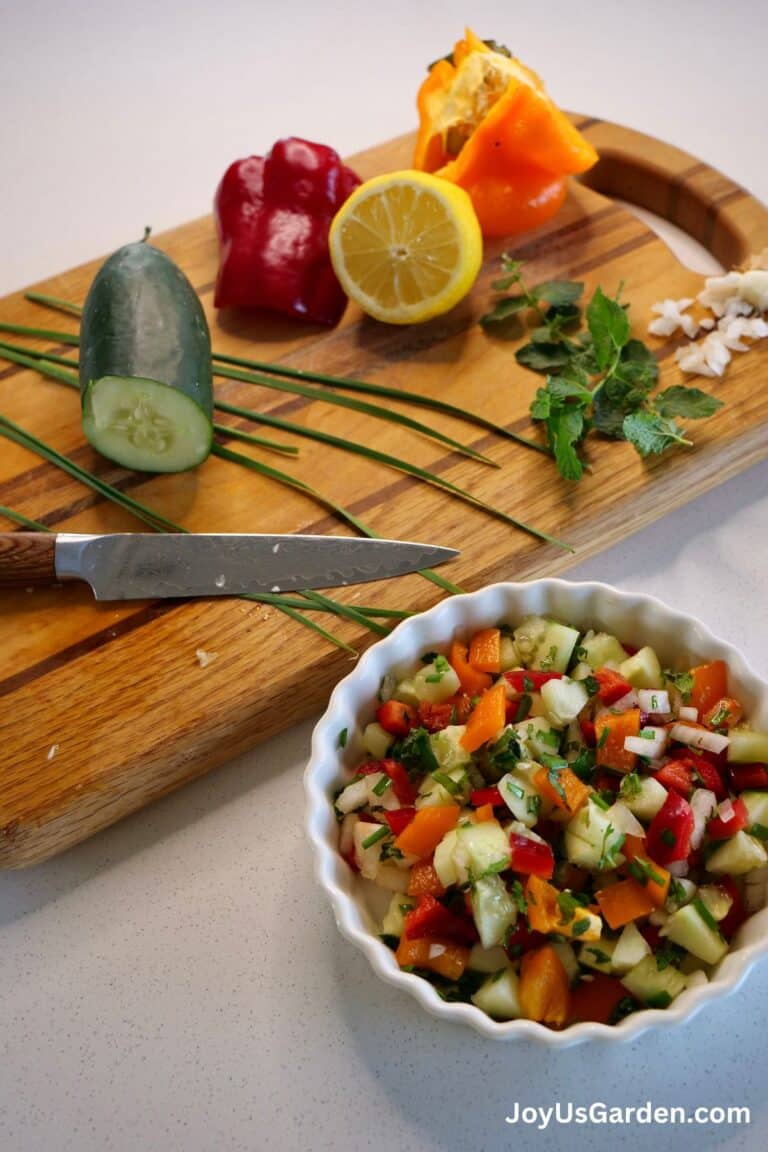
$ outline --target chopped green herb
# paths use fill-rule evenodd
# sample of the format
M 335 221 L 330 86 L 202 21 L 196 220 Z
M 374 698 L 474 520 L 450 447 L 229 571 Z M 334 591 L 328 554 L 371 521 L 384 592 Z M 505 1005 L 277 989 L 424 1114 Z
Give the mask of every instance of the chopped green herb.
M 663 673 L 665 681 L 673 684 L 681 694 L 684 703 L 688 703 L 692 694 L 694 683 L 694 678 L 691 672 L 676 673 L 666 670 Z
M 526 719 L 530 711 L 532 704 L 532 697 L 527 693 L 523 693 L 517 702 L 517 707 L 513 723 L 519 723 Z
M 600 682 L 594 676 L 588 676 L 581 681 L 581 682 L 590 697 L 594 696 L 599 692 L 600 686 Z
M 591 921 L 590 921 L 589 917 L 584 917 L 577 920 L 573 923 L 571 931 L 574 938 L 577 938 L 585 933 L 589 929 Z
M 525 799 L 525 790 L 522 785 L 510 778 L 506 782 L 505 786 L 508 791 L 518 799 Z
M 619 1022 L 640 1009 L 641 1005 L 631 997 L 628 996 L 621 999 L 613 1010 L 609 1019 L 609 1024 L 614 1025 L 618 1024 Z
M 637 857 L 629 862 L 627 866 L 627 870 L 634 879 L 643 886 L 647 886 L 649 881 L 662 885 L 663 883 L 663 878 L 652 866 L 650 862 L 642 858 Z
M 510 868 L 510 859 L 500 859 L 490 864 L 481 874 L 477 879 L 481 879 L 487 876 L 498 874 L 503 872 Z
M 594 751 L 588 747 L 584 746 L 579 752 L 575 760 L 570 763 L 570 767 L 576 776 L 583 781 L 589 781 L 595 766 L 595 758 Z
M 542 671 L 550 671 L 558 656 L 558 648 L 553 644 L 549 649 L 546 657 L 543 658 L 540 662 L 540 667 Z
M 695 896 L 691 903 L 707 926 L 719 935 L 721 935 L 718 923 L 700 897 Z
M 424 727 L 414 728 L 401 740 L 394 744 L 391 755 L 405 766 L 412 775 L 419 776 L 439 770 L 439 764 L 431 745 L 429 734 Z
M 591 792 L 590 798 L 594 804 L 595 804 L 604 811 L 608 810 L 611 806 L 609 802 L 605 800 L 601 793 L 598 791 Z
M 630 800 L 639 796 L 642 791 L 642 782 L 639 775 L 635 772 L 631 772 L 624 776 L 621 782 L 620 789 L 620 794 L 623 800 Z
M 539 729 L 535 733 L 535 739 L 549 747 L 556 749 L 559 747 L 560 739 L 559 733 L 555 730 L 550 729 L 544 730 Z
M 748 832 L 749 834 L 762 840 L 768 840 L 768 826 L 758 822 L 756 822 L 749 827 Z
M 421 656 L 422 663 L 426 664 L 430 664 L 434 662 L 437 658 L 439 654 L 436 652 L 427 652 Z
M 603 835 L 601 847 L 601 853 L 598 865 L 599 870 L 608 870 L 614 868 L 616 864 L 616 857 L 624 843 L 625 837 L 623 833 L 616 834 L 614 840 L 609 843 L 611 837 L 616 831 L 610 822 Z
M 677 839 L 673 831 L 668 828 L 664 828 L 659 835 L 662 842 L 668 847 L 673 848 L 677 843 Z
M 654 952 L 654 957 L 656 961 L 657 970 L 661 971 L 670 966 L 679 968 L 682 961 L 686 954 L 685 950 L 670 941 L 666 941 Z
M 437 683 L 441 682 L 445 674 L 451 670 L 451 667 L 444 655 L 438 655 L 433 662 L 434 671 L 425 677 L 426 683 Z
M 561 913 L 560 923 L 564 925 L 570 923 L 573 919 L 576 911 L 580 906 L 578 902 L 570 892 L 566 891 L 562 891 L 557 893 L 557 903 Z
M 590 945 L 587 949 L 594 957 L 597 963 L 602 964 L 610 964 L 611 960 L 611 957 L 599 948 Z
M 578 645 L 574 648 L 573 655 L 574 660 L 579 663 L 587 661 L 589 655 L 587 648 L 581 645 Z
M 388 859 L 399 860 L 404 859 L 404 855 L 401 850 L 396 847 L 393 841 L 387 841 L 382 845 L 381 854 L 381 860 L 383 861 Z
M 373 793 L 380 797 L 391 786 L 392 780 L 384 773 L 381 778 L 372 789 Z
M 526 804 L 526 809 L 529 814 L 536 815 L 540 812 L 541 806 L 541 797 L 537 794 L 532 794 L 527 797 Z
M 366 838 L 362 843 L 361 847 L 364 849 L 368 849 L 391 834 L 388 826 L 383 825 L 378 827 L 376 831 Z
M 456 781 L 442 771 L 433 771 L 430 776 L 448 792 L 452 795 L 455 795 L 461 791 L 461 785 Z
M 596 747 L 599 749 L 603 748 L 608 738 L 609 731 L 607 726 L 603 728 L 597 741 Z
M 348 737 L 348 728 L 343 728 L 340 732 L 338 738 L 338 746 L 343 749 L 346 746 Z
M 525 915 L 528 906 L 522 885 L 519 880 L 514 880 L 510 887 L 510 893 L 514 899 L 520 913 Z M 530 903 L 536 903 L 532 899 Z
M 685 902 L 686 896 L 686 890 L 683 884 L 673 877 L 670 882 L 668 897 L 676 904 L 681 905 Z
M 661 991 L 646 998 L 646 1006 L 650 1008 L 655 1008 L 662 1009 L 667 1008 L 672 1001 L 672 997 L 667 991 Z

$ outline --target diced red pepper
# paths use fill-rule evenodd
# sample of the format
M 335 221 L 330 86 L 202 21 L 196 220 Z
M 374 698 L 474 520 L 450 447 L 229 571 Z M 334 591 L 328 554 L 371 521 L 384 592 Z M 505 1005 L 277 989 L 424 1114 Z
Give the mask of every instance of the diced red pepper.
M 730 838 L 746 828 L 749 824 L 749 814 L 745 803 L 739 796 L 732 800 L 733 813 L 730 820 L 726 820 L 720 815 L 714 817 L 706 824 L 706 832 L 711 840 L 722 840 Z
M 359 177 L 342 163 L 337 152 L 326 146 L 293 137 L 278 141 L 267 156 L 242 158 L 229 166 L 220 183 L 215 196 L 215 215 L 220 247 L 220 261 L 214 301 L 216 307 L 264 308 L 284 313 L 307 322 L 331 325 L 338 322 L 346 305 L 346 297 L 333 270 L 329 255 L 328 234 L 333 217 L 360 181 Z
M 579 718 L 579 724 L 582 736 L 586 745 L 591 748 L 595 747 L 597 739 L 595 725 L 593 720 L 585 718 Z
M 768 789 L 768 766 L 761 763 L 730 765 L 729 772 L 731 787 L 734 792 L 741 792 L 747 790 L 755 790 Z
M 734 934 L 749 915 L 745 907 L 742 895 L 732 877 L 725 875 L 718 879 L 717 887 L 721 888 L 732 900 L 731 906 L 727 914 L 718 924 L 719 930 L 727 940 Z
M 608 791 L 618 793 L 621 785 L 622 776 L 606 771 L 600 771 L 595 778 L 593 784 L 594 788 L 598 791 Z
M 472 806 L 477 808 L 490 803 L 493 807 L 505 804 L 499 789 L 496 785 L 486 788 L 474 790 L 470 796 L 470 802 Z
M 517 669 L 505 672 L 504 677 L 514 692 L 521 694 L 539 690 L 543 684 L 555 679 L 561 679 L 563 674 L 559 672 L 546 672 L 526 669 L 522 670 Z
M 693 770 L 686 760 L 678 760 L 672 759 L 654 774 L 654 778 L 668 790 L 674 791 L 680 795 L 688 798 L 693 790 Z
M 531 930 L 524 918 L 520 917 L 512 931 L 507 934 L 504 947 L 509 957 L 513 960 L 529 950 L 540 947 L 546 943 L 547 939 L 546 935 L 540 932 Z
M 409 806 L 414 804 L 418 793 L 417 789 L 411 782 L 406 769 L 402 763 L 393 759 L 384 759 L 380 760 L 367 762 L 357 769 L 358 775 L 368 775 L 383 772 L 392 780 L 392 789 L 395 795 L 402 805 Z
M 447 908 L 431 894 L 419 895 L 417 907 L 405 915 L 405 934 L 408 939 L 418 939 L 426 937 L 442 937 L 465 944 L 474 942 L 477 938 L 477 933 L 473 923 L 463 916 L 459 916 Z
M 432 857 L 415 862 L 410 871 L 408 886 L 408 894 L 414 896 L 421 896 L 427 894 L 434 896 L 443 896 L 446 890 L 441 881 L 434 867 Z
M 383 815 L 394 836 L 398 836 L 411 822 L 414 819 L 416 811 L 415 807 L 409 806 L 397 809 L 384 811 Z
M 402 737 L 407 735 L 416 722 L 417 716 L 416 711 L 410 706 L 400 701 L 390 700 L 383 703 L 376 710 L 376 721 L 391 735 Z
M 632 690 L 632 685 L 618 672 L 605 666 L 593 671 L 592 675 L 598 681 L 599 687 L 597 695 L 602 703 L 606 706 L 611 706 Z
M 687 800 L 674 791 L 669 791 L 664 803 L 653 819 L 647 831 L 646 842 L 646 851 L 651 860 L 663 865 L 687 858 L 690 851 L 690 841 L 694 826 L 694 814 Z
M 718 801 L 725 799 L 729 792 L 718 766 L 705 756 L 691 753 L 686 755 L 676 756 L 670 763 L 682 763 L 691 771 L 693 785 L 697 784 L 714 793 Z
M 506 724 L 514 724 L 522 722 L 528 718 L 532 705 L 532 700 L 531 696 L 527 694 L 507 699 L 505 707 L 505 720 Z
M 554 871 L 554 855 L 550 845 L 513 832 L 510 836 L 511 858 L 510 867 L 516 872 L 526 875 L 533 875 L 546 879 L 550 879 Z
M 641 935 L 648 944 L 652 952 L 656 952 L 661 947 L 662 939 L 659 926 L 654 925 L 649 922 L 646 922 L 637 926 Z
M 449 701 L 441 703 L 431 703 L 427 701 L 421 701 L 418 706 L 418 718 L 420 726 L 425 728 L 429 732 L 437 732 L 456 722 L 454 705 Z

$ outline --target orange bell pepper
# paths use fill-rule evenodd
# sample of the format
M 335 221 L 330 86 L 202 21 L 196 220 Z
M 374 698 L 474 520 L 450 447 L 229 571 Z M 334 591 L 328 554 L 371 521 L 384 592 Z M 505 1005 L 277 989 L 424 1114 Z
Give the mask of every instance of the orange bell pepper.
M 566 1024 L 570 1008 L 570 983 L 564 965 L 553 948 L 548 945 L 539 949 L 527 952 L 523 955 L 520 966 L 519 999 L 523 1014 L 526 1018 L 560 1028 Z
M 596 898 L 602 914 L 610 927 L 615 930 L 634 920 L 647 915 L 654 911 L 656 906 L 647 889 L 630 877 L 597 892 Z
M 564 200 L 566 175 L 585 171 L 596 162 L 598 154 L 549 98 L 539 77 L 504 51 L 490 46 L 466 29 L 465 39 L 457 41 L 451 57 L 433 64 L 416 97 L 420 122 L 413 167 L 436 174 L 463 187 L 469 193 L 484 235 L 505 236 L 536 227 L 556 213 Z
M 636 737 L 640 730 L 640 710 L 636 708 L 617 714 L 607 713 L 596 718 L 595 723 L 596 746 L 595 757 L 597 765 L 610 767 L 623 773 L 629 773 L 634 769 L 637 758 L 635 753 L 624 750 L 624 739 L 629 736 Z
M 446 833 L 456 825 L 460 812 L 459 806 L 453 803 L 448 805 L 430 806 L 418 810 L 414 818 L 395 840 L 395 847 L 404 854 L 416 856 L 421 860 L 431 855 Z
M 455 639 L 450 646 L 448 660 L 459 679 L 463 691 L 471 696 L 478 695 L 485 691 L 492 684 L 492 678 L 488 673 L 477 670 L 468 662 L 468 647 Z
M 566 767 L 552 773 L 552 780 L 549 771 L 545 768 L 541 768 L 534 774 L 533 782 L 538 792 L 554 806 L 571 815 L 575 814 L 586 802 L 590 793 L 589 787 L 580 780 L 571 769 Z
M 472 752 L 488 741 L 493 739 L 505 725 L 506 705 L 506 690 L 503 681 L 486 690 L 471 713 L 460 741 L 462 747 L 467 751 Z
M 656 907 L 663 907 L 668 895 L 671 879 L 669 871 L 649 858 L 645 849 L 645 838 L 626 834 L 621 850 L 627 862 L 626 871 L 644 888 Z
M 426 937 L 410 940 L 403 934 L 395 954 L 400 967 L 416 967 L 433 971 L 449 980 L 458 980 L 463 973 L 469 960 L 470 949 L 447 939 Z
M 494 810 L 492 804 L 486 804 L 479 807 L 474 811 L 473 818 L 474 823 L 481 823 L 490 821 L 494 819 Z
M 501 634 L 499 628 L 487 628 L 479 631 L 472 636 L 469 647 L 469 662 L 472 667 L 482 672 L 499 674 L 501 669 Z
M 525 883 L 524 896 L 527 907 L 527 916 L 531 930 L 540 932 L 544 934 L 557 931 L 559 923 L 562 917 L 557 899 L 558 890 L 544 879 L 531 874 Z
M 693 686 L 690 697 L 689 705 L 698 709 L 700 717 L 706 712 L 721 698 L 727 696 L 727 664 L 722 660 L 715 660 L 706 664 L 694 667 L 690 670 L 693 677 Z
M 428 895 L 439 896 L 444 895 L 446 890 L 442 884 L 436 872 L 431 858 L 418 861 L 410 870 L 407 892 L 410 896 Z

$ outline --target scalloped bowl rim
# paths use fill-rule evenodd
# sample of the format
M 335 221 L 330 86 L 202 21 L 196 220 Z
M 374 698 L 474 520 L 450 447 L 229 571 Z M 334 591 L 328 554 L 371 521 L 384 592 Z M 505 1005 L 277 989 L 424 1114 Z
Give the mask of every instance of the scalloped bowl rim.
M 499 583 L 440 601 L 428 610 L 402 621 L 390 634 L 367 649 L 352 671 L 336 685 L 325 712 L 313 731 L 311 757 L 304 774 L 306 812 L 305 827 L 313 851 L 315 877 L 329 897 L 339 931 L 365 954 L 378 977 L 413 996 L 434 1017 L 469 1026 L 488 1038 L 499 1040 L 527 1039 L 561 1049 L 589 1040 L 619 1042 L 633 1040 L 650 1029 L 669 1028 L 693 1018 L 709 1001 L 735 993 L 757 960 L 768 951 L 768 908 L 754 914 L 740 931 L 737 946 L 726 954 L 710 982 L 684 991 L 668 1009 L 642 1009 L 615 1026 L 586 1022 L 558 1031 L 528 1020 L 494 1021 L 474 1005 L 443 1001 L 428 981 L 399 969 L 393 953 L 366 924 L 367 911 L 354 889 L 357 881 L 337 851 L 337 823 L 330 796 L 361 749 L 356 718 L 370 720 L 370 708 L 383 674 L 417 659 L 423 651 L 452 637 L 503 619 L 518 621 L 524 614 L 547 613 L 569 623 L 598 626 L 630 641 L 630 622 L 639 618 L 638 637 L 663 648 L 664 636 L 684 634 L 685 642 L 676 644 L 676 651 L 688 651 L 689 659 L 724 658 L 752 721 L 757 716 L 768 727 L 768 688 L 738 651 L 693 615 L 674 609 L 648 593 L 626 592 L 596 581 L 578 582 L 545 577 L 536 581 Z M 339 733 L 346 727 L 353 735 L 342 752 L 338 745 Z

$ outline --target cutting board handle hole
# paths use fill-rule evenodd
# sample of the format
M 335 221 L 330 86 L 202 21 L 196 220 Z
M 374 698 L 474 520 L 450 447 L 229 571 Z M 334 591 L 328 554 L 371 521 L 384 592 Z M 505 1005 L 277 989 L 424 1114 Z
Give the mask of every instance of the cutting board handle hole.
M 620 198 L 613 197 L 614 201 L 624 207 L 649 227 L 665 244 L 681 264 L 697 274 L 708 276 L 720 275 L 725 271 L 724 267 L 706 247 L 676 225 L 644 207 Z

